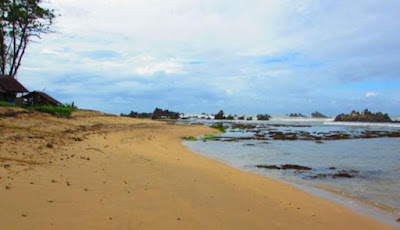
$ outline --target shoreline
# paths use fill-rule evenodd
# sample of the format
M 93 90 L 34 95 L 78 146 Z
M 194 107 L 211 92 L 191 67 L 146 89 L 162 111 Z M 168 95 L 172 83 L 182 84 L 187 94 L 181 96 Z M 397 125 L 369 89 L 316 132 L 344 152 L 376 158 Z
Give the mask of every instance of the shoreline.
M 313 185 L 306 183 L 299 183 L 295 181 L 286 180 L 282 178 L 275 177 L 243 169 L 245 168 L 238 168 L 230 164 L 226 161 L 222 159 L 209 157 L 201 153 L 194 150 L 191 150 L 189 146 L 184 143 L 184 140 L 182 144 L 188 148 L 188 150 L 194 153 L 216 161 L 219 163 L 224 164 L 237 170 L 249 173 L 286 184 L 290 186 L 293 186 L 314 196 L 329 200 L 341 205 L 346 208 L 354 211 L 361 215 L 371 218 L 394 227 L 400 228 L 400 223 L 395 221 L 397 220 L 400 211 L 391 207 L 381 204 L 366 200 L 359 199 L 344 192 L 336 190 L 332 188 L 325 186 L 319 186 Z
M 70 119 L 57 118 L 35 112 L 17 114 L 0 118 L 1 151 L 0 184 L 0 201 L 3 208 L 0 212 L 0 220 L 5 229 L 127 229 L 131 228 L 156 229 L 290 229 L 338 229 L 351 227 L 357 229 L 397 229 L 359 214 L 331 201 L 319 198 L 290 185 L 251 173 L 242 171 L 190 151 L 181 144 L 181 137 L 216 132 L 208 127 L 195 125 L 188 126 L 118 117 L 91 111 L 79 111 Z M 32 160 L 43 164 L 30 164 Z

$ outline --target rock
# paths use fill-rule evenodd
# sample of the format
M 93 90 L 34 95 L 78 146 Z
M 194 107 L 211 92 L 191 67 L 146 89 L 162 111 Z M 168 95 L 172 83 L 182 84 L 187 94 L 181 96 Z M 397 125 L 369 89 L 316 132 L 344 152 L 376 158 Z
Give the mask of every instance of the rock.
M 157 108 L 156 108 L 152 115 L 151 119 L 179 119 L 179 113 L 170 111 L 168 110 L 164 110 Z
M 268 114 L 258 114 L 257 116 L 257 120 L 268 120 L 272 117 Z
M 358 175 L 359 171 L 355 170 L 342 170 L 338 172 L 333 174 L 318 174 L 313 176 L 309 176 L 309 178 L 314 179 L 331 178 L 335 179 L 340 178 L 353 178 Z M 328 168 L 331 170 L 335 170 L 337 168 L 333 167 Z
M 286 165 L 281 165 L 281 169 L 284 170 L 311 170 L 312 168 L 304 166 L 289 164 L 284 164 Z
M 275 132 L 269 132 L 271 138 L 273 138 L 275 140 L 297 140 L 298 138 L 296 133 L 291 133 Z
M 231 115 L 229 115 L 224 119 L 229 120 L 234 120 L 234 117 Z
M 326 118 L 328 117 L 324 115 L 316 111 L 317 112 L 315 112 L 311 114 L 312 118 Z
M 232 124 L 231 128 L 234 129 L 252 129 L 256 128 L 256 124 L 250 124 L 238 123 L 234 123 L 236 124 Z
M 333 174 L 332 177 L 333 178 L 352 178 L 355 176 L 345 172 L 340 172 L 340 173 Z
M 341 114 L 337 116 L 336 117 L 334 121 L 341 122 L 379 122 L 377 123 L 386 122 L 393 122 L 390 118 L 388 114 L 384 114 L 380 112 L 374 113 L 370 112 L 367 108 L 361 113 L 353 110 L 350 114 Z
M 285 165 L 281 165 L 280 167 L 276 165 L 256 165 L 257 168 L 273 169 L 278 170 L 312 170 L 312 168 L 304 166 L 297 165 L 291 164 L 283 164 Z
M 214 119 L 219 120 L 225 119 L 225 118 L 223 110 L 220 110 L 216 115 L 215 113 Z
M 286 116 L 293 117 L 297 117 L 295 118 L 300 117 L 304 118 L 308 117 L 300 113 L 292 113 Z
M 257 169 L 258 168 L 273 169 L 280 170 L 281 168 L 275 165 L 256 165 Z

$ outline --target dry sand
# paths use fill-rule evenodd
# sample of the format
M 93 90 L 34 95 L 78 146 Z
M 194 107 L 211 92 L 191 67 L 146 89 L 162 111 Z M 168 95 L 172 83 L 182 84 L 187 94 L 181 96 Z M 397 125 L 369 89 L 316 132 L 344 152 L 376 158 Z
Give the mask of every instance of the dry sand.
M 221 163 L 190 152 L 181 144 L 181 136 L 195 135 L 216 132 L 208 127 L 177 125 L 168 123 L 117 117 L 91 111 L 78 111 L 70 119 L 56 118 L 45 114 L 30 112 L 20 109 L 0 108 L 0 229 L 253 229 L 393 229 L 393 228 L 358 214 L 330 201 L 315 197 L 289 185 L 270 179 L 237 170 Z

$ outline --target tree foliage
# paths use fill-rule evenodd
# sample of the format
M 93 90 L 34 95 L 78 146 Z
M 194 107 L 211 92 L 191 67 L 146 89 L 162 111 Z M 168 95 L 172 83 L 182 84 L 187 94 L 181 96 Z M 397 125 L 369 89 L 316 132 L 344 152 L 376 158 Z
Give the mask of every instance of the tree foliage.
M 41 34 L 51 32 L 50 27 L 52 24 L 55 17 L 54 10 L 40 6 L 43 0 L 0 0 L 0 74 L 7 75 L 15 77 L 20 66 L 27 47 L 32 38 L 40 38 Z

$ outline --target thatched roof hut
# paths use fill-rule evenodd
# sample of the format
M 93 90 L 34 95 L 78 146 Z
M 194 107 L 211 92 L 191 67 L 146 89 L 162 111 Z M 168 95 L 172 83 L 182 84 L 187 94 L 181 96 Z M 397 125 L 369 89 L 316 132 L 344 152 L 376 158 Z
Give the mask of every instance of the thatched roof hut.
M 23 85 L 18 82 L 15 78 L 3 75 L 0 75 L 0 101 L 5 101 L 13 103 L 15 102 L 17 94 L 20 93 L 25 93 L 29 92 Z
M 0 93 L 6 93 L 4 92 L 15 93 L 24 93 L 29 92 L 23 85 L 18 82 L 15 78 L 3 75 L 0 75 Z
M 47 94 L 43 92 L 35 91 L 34 91 L 22 97 L 26 99 L 25 104 L 27 106 L 45 105 L 49 105 L 58 106 L 63 104 Z

